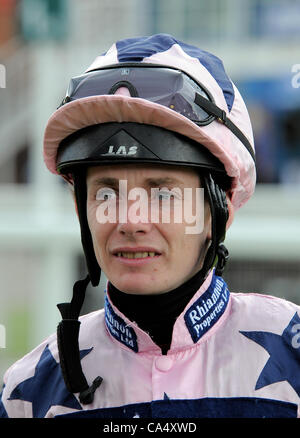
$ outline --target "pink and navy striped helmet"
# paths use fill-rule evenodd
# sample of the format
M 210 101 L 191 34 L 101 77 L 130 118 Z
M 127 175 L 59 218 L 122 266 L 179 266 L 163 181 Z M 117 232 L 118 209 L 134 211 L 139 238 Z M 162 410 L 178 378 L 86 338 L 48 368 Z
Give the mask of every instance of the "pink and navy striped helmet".
M 131 122 L 160 127 L 183 135 L 206 147 L 223 165 L 232 182 L 230 193 L 231 201 L 236 210 L 250 198 L 254 191 L 256 179 L 255 157 L 252 127 L 246 106 L 238 90 L 225 71 L 222 61 L 213 54 L 182 42 L 167 34 L 158 34 L 148 37 L 138 37 L 118 41 L 105 53 L 97 57 L 84 74 L 95 74 L 110 67 L 119 67 L 131 65 L 164 67 L 174 69 L 184 73 L 204 90 L 209 99 L 202 99 L 203 109 L 212 116 L 207 123 L 197 123 L 182 112 L 178 112 L 171 106 L 165 106 L 157 101 L 137 96 L 131 92 L 124 93 L 121 86 L 115 93 L 91 92 L 75 98 L 64 99 L 63 103 L 48 120 L 44 136 L 44 160 L 49 170 L 54 173 L 59 173 L 57 169 L 57 154 L 60 143 L 74 132 L 89 126 L 113 122 Z

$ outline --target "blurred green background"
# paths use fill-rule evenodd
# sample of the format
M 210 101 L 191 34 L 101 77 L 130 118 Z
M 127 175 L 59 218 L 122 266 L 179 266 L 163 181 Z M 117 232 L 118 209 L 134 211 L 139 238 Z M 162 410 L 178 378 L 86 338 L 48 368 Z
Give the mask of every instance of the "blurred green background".
M 277 295 L 300 304 L 300 190 L 300 2 L 290 0 L 124 0 L 0 0 L 0 277 L 0 365 L 0 386 L 5 370 L 55 330 L 60 317 L 55 304 L 70 299 L 73 283 L 85 273 L 85 263 L 82 254 L 78 224 L 70 194 L 64 184 L 46 170 L 42 155 L 43 131 L 47 120 L 64 96 L 70 77 L 82 73 L 92 62 L 96 56 L 104 52 L 118 39 L 164 32 L 214 53 L 224 61 L 227 71 L 240 90 L 248 106 L 252 120 L 257 151 L 258 173 L 258 184 L 255 196 L 238 214 L 228 234 L 227 243 L 231 256 L 224 276 L 232 291 L 254 292 Z M 89 288 L 83 313 L 102 307 L 105 278 L 102 278 L 100 288 Z

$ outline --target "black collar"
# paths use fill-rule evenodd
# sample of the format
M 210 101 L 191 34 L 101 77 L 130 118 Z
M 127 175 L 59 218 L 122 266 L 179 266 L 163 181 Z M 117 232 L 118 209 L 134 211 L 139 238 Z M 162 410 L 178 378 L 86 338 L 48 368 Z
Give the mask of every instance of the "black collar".
M 116 288 L 112 283 L 108 282 L 108 290 L 111 301 L 127 318 L 136 323 L 140 328 L 148 333 L 156 344 L 162 349 L 162 353 L 165 355 L 170 347 L 172 336 L 173 326 L 177 318 L 182 312 L 188 303 L 203 283 L 204 279 L 201 270 L 187 281 L 171 291 L 161 294 L 136 295 L 124 293 Z

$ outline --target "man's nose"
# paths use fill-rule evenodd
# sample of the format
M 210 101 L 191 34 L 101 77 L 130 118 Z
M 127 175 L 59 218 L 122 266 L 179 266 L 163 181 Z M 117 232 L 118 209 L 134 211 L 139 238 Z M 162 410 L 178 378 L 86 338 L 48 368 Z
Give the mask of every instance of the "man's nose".
M 139 233 L 145 234 L 150 232 L 152 227 L 152 223 L 149 219 L 148 210 L 146 204 L 140 204 L 138 209 L 133 201 L 128 201 L 127 209 L 122 211 L 119 218 L 119 222 L 117 227 L 118 231 L 122 234 L 129 234 L 133 235 Z

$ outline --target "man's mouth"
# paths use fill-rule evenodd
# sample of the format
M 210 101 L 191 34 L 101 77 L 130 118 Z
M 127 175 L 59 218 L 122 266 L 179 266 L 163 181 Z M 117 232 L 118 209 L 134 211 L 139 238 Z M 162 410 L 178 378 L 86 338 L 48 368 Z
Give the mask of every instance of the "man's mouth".
M 159 255 L 158 253 L 154 252 L 117 252 L 116 254 L 118 258 L 119 257 L 130 259 L 137 259 L 150 257 L 154 257 Z

